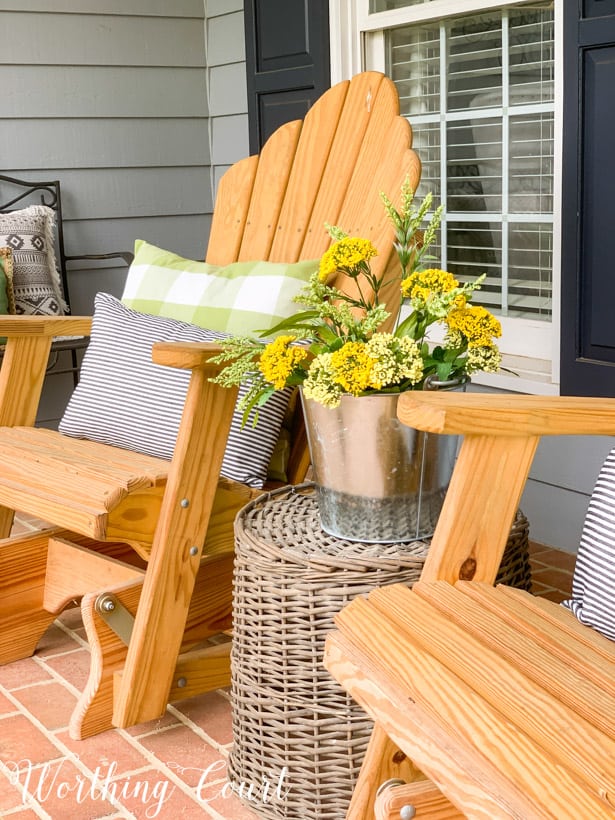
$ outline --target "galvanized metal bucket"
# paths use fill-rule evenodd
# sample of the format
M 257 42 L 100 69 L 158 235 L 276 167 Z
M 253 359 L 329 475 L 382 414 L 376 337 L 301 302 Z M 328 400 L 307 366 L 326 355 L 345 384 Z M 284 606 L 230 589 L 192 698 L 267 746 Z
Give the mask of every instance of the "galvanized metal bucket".
M 458 436 L 429 434 L 404 425 L 398 420 L 396 411 L 398 394 L 376 394 L 362 397 L 343 396 L 339 408 L 332 409 L 302 396 L 308 440 L 318 497 L 322 529 L 326 532 L 343 539 L 381 543 L 391 543 L 427 538 L 433 534 L 452 473 L 458 445 Z

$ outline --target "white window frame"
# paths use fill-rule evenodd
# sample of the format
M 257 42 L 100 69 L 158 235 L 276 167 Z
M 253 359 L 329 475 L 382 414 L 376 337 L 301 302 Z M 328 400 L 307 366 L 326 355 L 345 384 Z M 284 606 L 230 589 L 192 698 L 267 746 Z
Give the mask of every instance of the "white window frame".
M 552 318 L 550 322 L 520 318 L 500 317 L 503 329 L 500 347 L 504 356 L 504 366 L 520 375 L 496 374 L 474 374 L 473 381 L 478 384 L 518 392 L 547 395 L 559 394 L 559 367 L 561 256 L 562 102 L 563 70 L 562 50 L 563 34 L 562 3 L 554 1 L 555 50 L 554 170 L 553 187 L 553 267 Z M 384 29 L 465 14 L 527 4 L 528 0 L 438 0 L 378 13 L 369 14 L 369 0 L 330 0 L 331 84 L 347 79 L 367 68 L 385 72 Z

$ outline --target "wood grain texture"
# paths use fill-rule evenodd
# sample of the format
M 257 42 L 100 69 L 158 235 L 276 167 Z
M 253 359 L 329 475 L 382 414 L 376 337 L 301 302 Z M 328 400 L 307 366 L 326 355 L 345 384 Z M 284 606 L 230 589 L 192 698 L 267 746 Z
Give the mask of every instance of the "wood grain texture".
M 143 592 L 120 686 L 117 691 L 114 706 L 114 725 L 125 726 L 158 717 L 165 709 L 199 564 L 200 556 L 215 495 L 219 473 L 237 392 L 212 383 L 202 368 L 192 372 L 165 495 L 144 582 Z M 190 547 L 196 547 L 195 555 L 190 554 Z M 197 421 L 203 418 L 208 420 L 206 425 Z M 185 507 L 181 503 L 184 499 L 188 502 Z
M 497 436 L 586 435 L 615 435 L 615 400 L 606 398 L 526 396 L 522 395 L 500 395 L 473 393 L 435 393 L 407 392 L 401 396 L 398 405 L 398 416 L 406 424 L 429 432 L 458 434 L 471 433 Z
M 538 437 L 495 437 L 471 435 L 464 438 L 421 576 L 423 580 L 443 579 L 448 581 L 467 580 L 494 582 L 538 442 Z
M 280 223 L 279 217 L 291 170 L 293 166 L 298 142 L 302 127 L 302 121 L 295 121 L 284 124 L 276 130 L 263 147 L 260 154 L 238 258 L 243 261 L 256 260 L 285 261 L 296 261 L 276 258 L 271 252 L 274 237 L 283 232 L 294 230 L 294 225 Z
M 436 705 L 433 710 L 423 710 L 416 700 L 415 674 L 406 686 L 407 668 L 416 669 L 414 653 L 406 653 L 402 644 L 397 653 L 386 658 L 386 663 L 372 656 L 362 624 L 356 623 L 355 627 L 364 633 L 360 643 L 356 634 L 346 635 L 341 631 L 331 633 L 326 642 L 325 665 L 357 702 L 382 728 L 391 740 L 410 757 L 454 805 L 463 806 L 468 816 L 482 820 L 518 817 L 547 818 L 555 820 L 553 816 L 534 812 L 535 807 L 530 796 L 526 796 L 521 788 L 504 783 L 498 775 L 498 760 L 492 760 L 490 748 L 486 756 L 482 750 L 462 745 L 457 738 L 450 739 L 448 729 L 439 719 Z M 433 690 L 435 677 L 425 681 L 427 675 L 438 674 L 439 668 L 431 666 L 425 669 L 419 657 L 421 677 L 426 686 Z M 484 791 L 492 776 L 498 778 L 499 796 L 497 801 Z M 373 810 L 352 815 L 352 820 L 373 820 Z
M 347 820 L 359 820 L 364 817 L 371 816 L 375 812 L 376 802 L 376 794 L 381 784 L 389 779 L 398 778 L 408 782 L 416 780 L 424 780 L 425 776 L 416 768 L 410 758 L 394 744 L 382 727 L 376 723 L 372 732 L 358 780 L 352 796 L 347 815 Z
M 612 816 L 613 807 L 603 800 L 604 794 L 611 794 L 605 758 L 609 746 L 601 757 L 591 737 L 586 744 L 595 751 L 595 769 L 584 762 L 582 749 L 574 762 L 570 747 L 586 736 L 571 730 L 565 753 L 546 748 L 528 733 L 540 731 L 538 724 L 547 724 L 543 731 L 548 734 L 548 718 L 556 707 L 546 696 L 535 700 L 536 709 L 541 705 L 547 712 L 536 720 L 525 717 L 525 699 L 520 695 L 514 718 L 493 704 L 467 682 L 466 672 L 490 678 L 501 668 L 491 663 L 488 651 L 477 656 L 467 650 L 467 635 L 455 644 L 443 639 L 455 629 L 431 607 L 415 606 L 420 596 L 400 586 L 390 587 L 391 599 L 381 589 L 370 601 L 354 600 L 336 619 L 343 636 L 332 636 L 333 645 L 341 649 L 341 659 L 332 671 L 354 697 L 368 707 L 368 714 L 384 725 L 388 733 L 456 806 L 470 816 L 526 817 L 597 816 Z M 563 731 L 581 721 L 568 709 L 564 721 L 559 723 Z M 423 734 L 432 721 L 429 740 L 440 740 L 435 758 Z M 492 685 L 494 690 L 505 683 L 503 672 Z
M 375 820 L 400 820 L 400 809 L 406 806 L 412 806 L 416 812 L 415 817 L 419 820 L 424 817 L 430 820 L 462 820 L 466 816 L 445 798 L 433 783 L 425 780 L 419 782 L 391 787 L 387 789 L 377 798 L 375 806 Z
M 77 702 L 69 723 L 69 734 L 73 739 L 80 740 L 113 728 L 114 676 L 124 666 L 128 649 L 124 643 L 105 622 L 94 608 L 99 591 L 84 596 L 81 603 L 81 610 L 91 654 L 88 680 Z M 142 591 L 142 578 L 141 580 L 114 587 L 111 591 L 125 608 L 134 615 L 137 609 Z
M 223 351 L 219 344 L 204 342 L 156 342 L 152 349 L 152 361 L 157 364 L 182 369 L 208 368 L 208 376 L 213 377 L 222 369 L 222 365 L 216 365 L 209 360 Z
M 251 156 L 235 164 L 225 172 L 219 182 L 207 249 L 206 261 L 211 264 L 226 265 L 238 259 L 250 201 L 258 165 L 258 156 Z
M 3 475 L 0 484 L 0 502 L 7 507 L 26 512 L 70 530 L 102 540 L 106 538 L 109 513 L 119 506 L 119 510 L 113 521 L 113 539 L 121 535 L 135 537 L 135 531 L 120 524 L 124 521 L 155 525 L 149 510 L 150 505 L 157 509 L 170 465 L 167 461 L 98 443 L 66 437 L 55 431 L 38 428 L 0 428 L 0 457 L 3 463 Z M 153 529 L 141 532 L 146 543 L 152 543 Z M 147 494 L 152 489 L 152 497 Z
M 312 106 L 305 118 L 279 217 L 280 230 L 276 232 L 271 252 L 274 259 L 288 261 L 318 257 L 330 242 L 323 222 L 318 222 L 313 217 L 314 204 L 322 186 L 337 184 L 341 187 L 344 183 L 341 178 L 336 181 L 327 176 L 325 171 L 350 83 L 346 81 L 335 85 Z
M 73 599 L 77 599 L 89 592 L 142 577 L 144 571 L 113 558 L 98 554 L 84 547 L 61 538 L 53 537 L 48 540 L 43 608 L 57 616 Z
M 615 733 L 615 699 L 529 639 L 520 640 L 515 628 L 444 582 L 423 584 L 409 596 L 406 589 L 398 586 L 390 594 L 382 595 L 379 591 L 369 600 L 380 613 L 386 608 L 388 628 L 394 624 L 411 644 L 427 651 L 472 690 L 471 700 L 490 706 L 499 713 L 498 723 L 509 721 L 538 744 L 546 758 L 565 766 L 597 793 L 615 794 L 615 739 L 607 735 Z M 451 708 L 462 707 L 461 694 L 451 700 Z M 460 720 L 454 718 L 452 724 L 458 727 Z

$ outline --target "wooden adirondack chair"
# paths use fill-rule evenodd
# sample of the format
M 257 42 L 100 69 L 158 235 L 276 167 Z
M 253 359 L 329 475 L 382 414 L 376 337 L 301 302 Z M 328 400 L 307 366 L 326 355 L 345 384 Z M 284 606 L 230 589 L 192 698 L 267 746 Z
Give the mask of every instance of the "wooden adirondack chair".
M 369 598 L 353 601 L 337 618 L 338 631 L 328 638 L 326 664 L 332 673 L 377 722 L 347 818 L 405 819 L 410 817 L 457 818 L 602 818 L 615 817 L 615 644 L 577 620 L 571 612 L 551 602 L 517 590 L 492 585 L 540 435 L 615 435 L 615 400 L 511 396 L 410 393 L 400 399 L 398 414 L 403 423 L 432 432 L 464 434 L 463 444 L 420 582 L 410 590 L 398 585 L 375 591 Z
M 63 608 L 80 599 L 92 654 L 90 677 L 73 714 L 70 731 L 76 738 L 160 717 L 169 701 L 229 684 L 229 644 L 193 649 L 194 645 L 230 627 L 234 513 L 252 497 L 249 488 L 217 480 L 234 400 L 233 392 L 212 384 L 211 346 L 159 344 L 152 350 L 156 363 L 192 370 L 191 382 L 173 461 L 166 461 L 33 428 L 52 337 L 90 334 L 89 318 L 7 317 L 0 320 L 0 335 L 8 337 L 0 378 L 0 538 L 9 536 L 15 509 L 53 523 L 52 531 L 6 539 L 0 543 L 0 662 L 6 663 L 32 654 L 42 633 Z M 411 147 L 411 128 L 400 115 L 394 83 L 373 71 L 331 88 L 312 108 L 303 122 L 283 124 L 257 155 L 236 163 L 220 181 L 206 260 L 216 264 L 255 259 L 290 262 L 318 257 L 330 245 L 325 220 L 370 239 L 382 251 L 372 268 L 379 273 L 393 270 L 392 233 L 378 193 L 385 190 L 394 199 L 407 175 L 413 188 L 419 183 L 420 164 Z M 304 437 L 295 444 L 290 467 L 290 481 L 302 481 L 309 461 Z

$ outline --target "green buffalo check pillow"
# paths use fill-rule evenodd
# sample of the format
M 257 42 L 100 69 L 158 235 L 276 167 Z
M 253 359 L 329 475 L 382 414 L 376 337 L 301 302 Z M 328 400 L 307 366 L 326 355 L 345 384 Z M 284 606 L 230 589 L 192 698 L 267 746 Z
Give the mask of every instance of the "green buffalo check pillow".
M 237 262 L 222 266 L 189 260 L 138 239 L 135 244 L 135 258 L 130 267 L 121 301 L 130 308 L 148 314 L 172 318 L 202 327 L 234 335 L 258 335 L 258 331 L 266 331 L 298 311 L 295 299 L 318 266 L 318 260 L 284 263 L 257 261 Z

